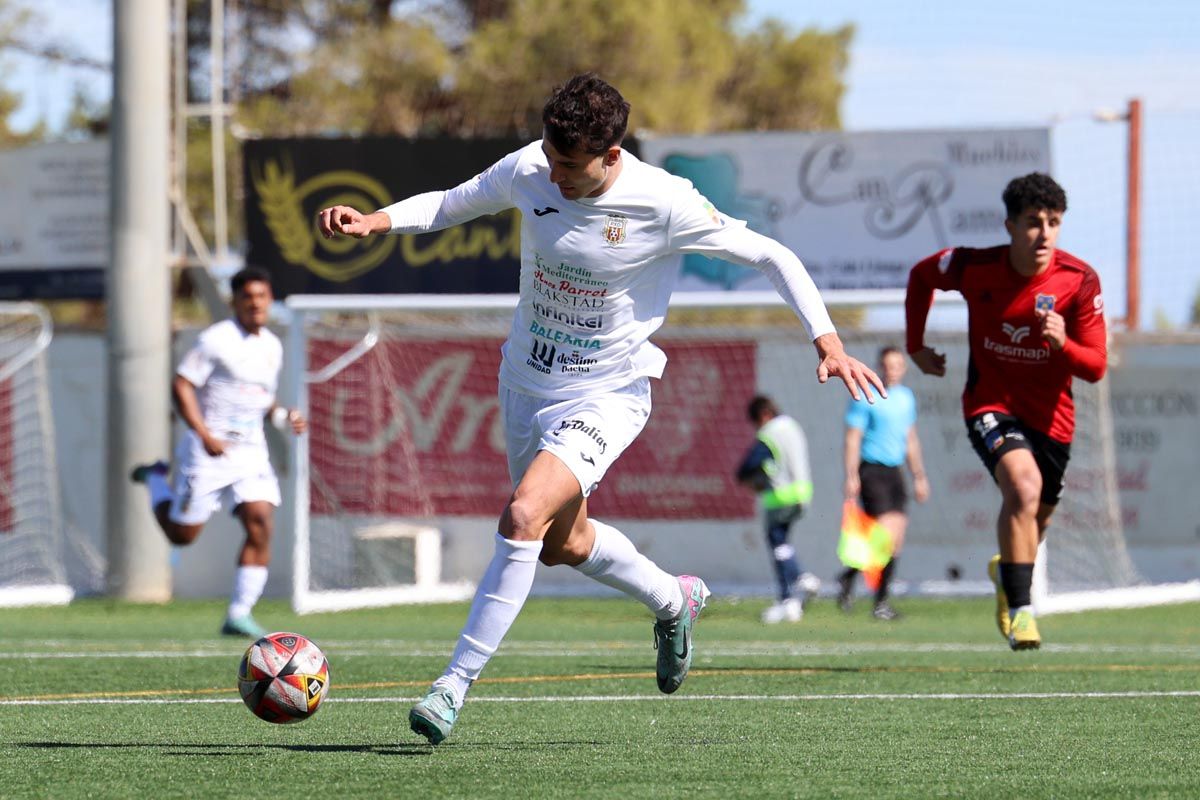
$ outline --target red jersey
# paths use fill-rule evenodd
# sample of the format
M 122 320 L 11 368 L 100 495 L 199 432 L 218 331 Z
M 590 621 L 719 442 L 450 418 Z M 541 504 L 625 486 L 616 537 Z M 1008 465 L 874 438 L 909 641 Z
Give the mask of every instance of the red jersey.
M 1055 250 L 1049 267 L 1043 273 L 1028 278 L 1014 271 L 1009 262 L 1008 244 L 985 249 L 949 248 L 921 261 L 911 270 L 906 297 L 907 349 L 910 354 L 923 348 L 926 322 L 935 289 L 960 291 L 968 307 L 970 356 L 962 409 L 967 418 L 989 411 L 1011 414 L 1033 429 L 1066 444 L 1072 440 L 1075 425 L 1071 383 L 1073 375 L 1094 383 L 1102 378 L 1106 368 L 1106 331 L 1099 278 L 1088 264 L 1062 250 Z M 1064 317 L 1067 340 L 1061 351 L 1054 351 L 1038 333 L 1041 326 L 1034 309 L 1052 309 Z

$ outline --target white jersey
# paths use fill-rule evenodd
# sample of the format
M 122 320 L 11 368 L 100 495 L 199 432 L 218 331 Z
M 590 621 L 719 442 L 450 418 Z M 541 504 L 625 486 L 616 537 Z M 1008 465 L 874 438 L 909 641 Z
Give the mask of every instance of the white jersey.
M 176 373 L 197 388 L 197 394 L 205 425 L 216 438 L 231 444 L 265 447 L 264 416 L 274 403 L 278 378 L 282 364 L 282 346 L 278 337 L 264 327 L 256 334 L 247 333 L 235 320 L 224 320 L 204 330 L 178 366 Z
M 642 376 L 661 377 L 667 358 L 648 338 L 662 325 L 684 253 L 702 253 L 762 270 L 805 324 L 812 339 L 835 330 L 818 292 L 799 259 L 784 246 L 749 229 L 715 209 L 687 180 L 651 166 L 622 150 L 622 171 L 604 195 L 568 201 L 549 179 L 550 169 L 539 140 L 505 157 L 478 176 L 449 191 L 425 193 L 386 207 L 395 234 L 438 230 L 515 207 L 522 213 L 519 303 L 503 353 L 499 380 L 511 390 L 551 399 L 564 399 L 622 388 Z

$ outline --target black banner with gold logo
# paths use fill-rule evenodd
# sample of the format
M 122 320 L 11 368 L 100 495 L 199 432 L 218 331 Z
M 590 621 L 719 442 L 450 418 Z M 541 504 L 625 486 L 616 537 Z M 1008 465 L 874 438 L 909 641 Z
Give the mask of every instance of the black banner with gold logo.
M 514 209 L 439 232 L 419 235 L 373 236 L 363 240 L 340 237 L 330 240 L 320 236 L 315 226 L 316 213 L 323 207 L 344 203 L 367 213 L 418 193 L 450 188 L 472 177 L 508 153 L 528 144 L 527 140 L 304 139 L 252 140 L 244 143 L 246 203 L 247 264 L 270 270 L 277 298 L 299 293 L 502 293 L 518 291 L 520 214 Z

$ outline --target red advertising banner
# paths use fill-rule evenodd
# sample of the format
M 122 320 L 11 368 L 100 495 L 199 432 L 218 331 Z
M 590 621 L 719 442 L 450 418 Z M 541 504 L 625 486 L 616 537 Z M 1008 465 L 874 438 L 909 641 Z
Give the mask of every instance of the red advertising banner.
M 395 339 L 384 341 L 329 382 L 310 386 L 311 513 L 395 516 L 498 515 L 511 492 L 497 397 L 500 340 Z M 736 484 L 733 474 L 754 433 L 743 412 L 756 387 L 754 342 L 660 341 L 670 360 L 664 379 L 654 385 L 654 413 L 640 437 L 612 468 L 590 500 L 590 508 L 605 516 L 634 519 L 733 519 L 754 516 L 754 496 Z M 346 350 L 344 341 L 311 341 L 309 366 L 321 367 Z

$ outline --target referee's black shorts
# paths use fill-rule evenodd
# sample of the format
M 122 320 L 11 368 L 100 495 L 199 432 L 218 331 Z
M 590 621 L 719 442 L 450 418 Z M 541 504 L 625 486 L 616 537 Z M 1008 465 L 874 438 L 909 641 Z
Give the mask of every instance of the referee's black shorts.
M 907 489 L 901 466 L 887 466 L 862 460 L 859 467 L 860 489 L 861 504 L 866 513 L 874 518 L 888 512 L 904 512 L 908 501 Z

